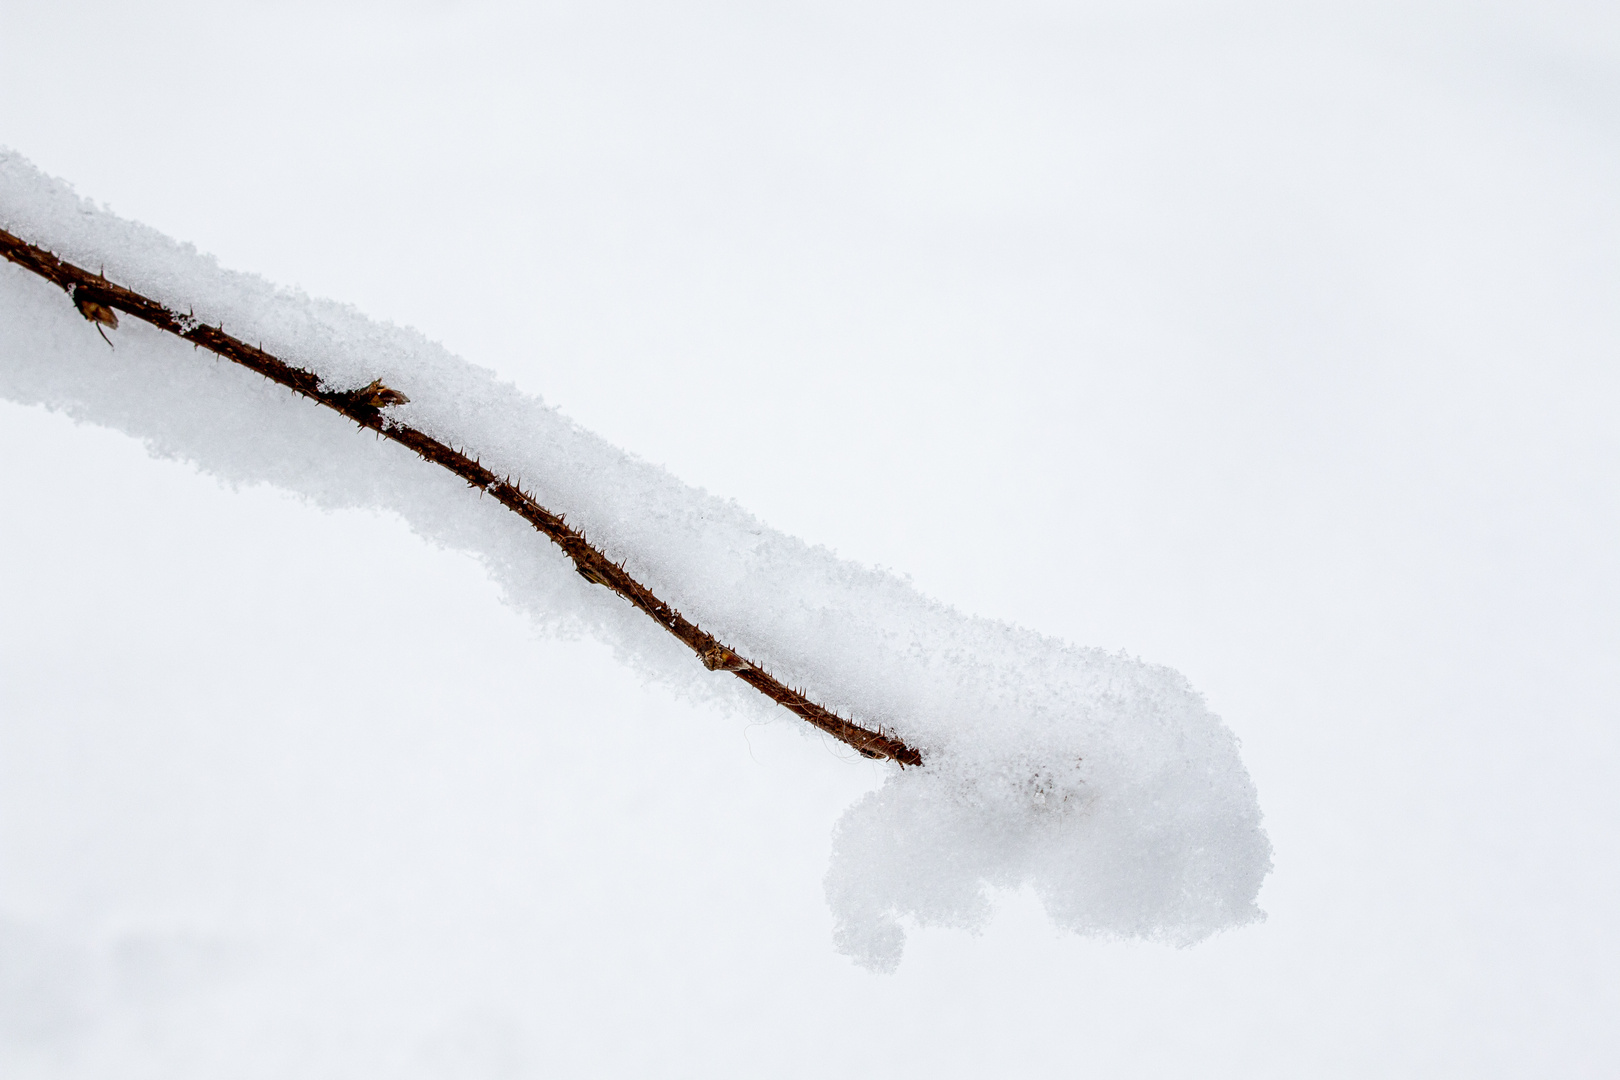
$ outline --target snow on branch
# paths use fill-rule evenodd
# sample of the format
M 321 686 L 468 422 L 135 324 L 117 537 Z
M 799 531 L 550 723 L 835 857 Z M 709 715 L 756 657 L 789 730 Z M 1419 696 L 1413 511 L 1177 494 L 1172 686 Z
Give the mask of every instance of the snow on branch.
M 836 827 L 826 889 L 839 949 L 880 971 L 899 964 L 908 925 L 984 926 L 998 890 L 1032 888 L 1057 926 L 1082 934 L 1188 943 L 1262 917 L 1256 898 L 1272 864 L 1257 795 L 1232 732 L 1176 670 L 956 611 L 895 576 L 806 543 L 586 431 L 547 404 L 413 332 L 222 267 L 189 247 L 91 204 L 14 154 L 0 149 L 0 398 L 43 406 L 142 438 L 151 453 L 184 459 L 232 483 L 270 483 L 325 505 L 385 509 L 432 542 L 476 555 L 509 603 L 552 632 L 589 634 L 611 646 L 626 664 L 678 692 L 765 719 L 775 703 L 883 765 L 882 784 L 847 809 Z M 232 362 L 203 363 L 186 342 Z

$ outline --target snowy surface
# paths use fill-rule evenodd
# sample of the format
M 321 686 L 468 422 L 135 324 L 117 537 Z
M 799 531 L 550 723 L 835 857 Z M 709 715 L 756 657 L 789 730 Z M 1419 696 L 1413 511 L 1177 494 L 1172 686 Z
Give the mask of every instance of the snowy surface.
M 472 538 L 442 532 L 468 492 L 393 470 L 380 445 L 280 394 L 279 454 L 229 455 L 236 433 L 150 409 L 136 365 L 192 376 L 197 403 L 253 401 L 255 379 L 126 327 L 111 353 L 54 293 L 7 284 L 3 343 L 50 338 L 50 355 L 100 369 L 66 413 L 1 402 L 0 879 L 0 1043 L 8 1076 L 976 1075 L 1094 1071 L 1101 1075 L 1611 1075 L 1616 1059 L 1616 549 L 1617 159 L 1614 29 L 1600 8 L 1494 5 L 826 7 L 798 12 L 476 4 L 299 8 L 89 5 L 67 26 L 45 9 L 7 9 L 0 143 L 166 236 L 442 342 L 620 446 L 717 495 L 716 536 L 745 509 L 808 546 L 764 559 L 892 567 L 1007 648 L 1012 624 L 1182 670 L 1241 739 L 1276 851 L 1258 922 L 1186 949 L 1065 931 L 1088 911 L 1148 910 L 1139 897 L 1088 894 L 1100 879 L 1025 881 L 1024 867 L 1077 865 L 1067 826 L 959 868 L 962 891 L 907 895 L 911 875 L 826 878 L 931 799 L 926 770 L 902 799 L 884 772 L 762 714 L 553 564 L 543 542 L 510 534 L 530 562 L 467 558 Z M 832 950 L 837 910 L 870 912 L 889 898 L 909 910 L 905 960 L 876 978 Z M 800 615 L 732 632 L 836 694 L 865 663 L 834 639 L 800 652 Z M 1028 809 L 1013 783 L 952 796 L 926 826 L 956 831 Z M 737 598 L 710 583 L 681 601 L 716 626 Z M 78 374 L 29 368 L 37 396 L 66 393 Z M 994 884 L 980 935 L 929 924 L 980 918 L 978 880 Z M 854 920 L 849 943 L 883 946 L 885 923 Z M 896 725 L 952 722 L 949 712 L 896 709 Z M 208 304 L 257 303 L 224 280 Z M 577 507 L 607 539 L 614 508 Z M 269 337 L 305 331 L 247 310 Z

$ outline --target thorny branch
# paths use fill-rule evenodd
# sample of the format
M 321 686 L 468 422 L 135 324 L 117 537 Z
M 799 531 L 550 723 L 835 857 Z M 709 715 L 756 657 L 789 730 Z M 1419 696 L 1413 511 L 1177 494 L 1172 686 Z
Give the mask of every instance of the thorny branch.
M 79 312 L 99 330 L 118 327 L 117 312 L 123 312 L 254 371 L 417 453 L 498 500 L 558 545 L 573 562 L 579 575 L 620 595 L 679 639 L 711 670 L 728 671 L 785 708 L 869 758 L 890 759 L 904 765 L 922 765 L 921 753 L 886 732 L 866 729 L 840 717 L 793 690 L 698 627 L 653 594 L 557 516 L 543 507 L 509 479 L 500 477 L 462 453 L 424 433 L 385 415 L 383 409 L 408 402 L 405 395 L 376 381 L 358 390 L 339 391 L 326 388 L 316 373 L 297 368 L 224 332 L 222 328 L 203 325 L 154 301 L 61 260 L 49 252 L 0 229 L 0 255 L 66 290 Z

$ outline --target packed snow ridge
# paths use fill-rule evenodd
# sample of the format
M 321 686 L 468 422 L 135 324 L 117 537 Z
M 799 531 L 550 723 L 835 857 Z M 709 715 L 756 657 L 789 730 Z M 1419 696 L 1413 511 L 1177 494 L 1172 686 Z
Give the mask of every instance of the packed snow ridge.
M 1079 933 L 1189 943 L 1261 917 L 1255 899 L 1271 862 L 1256 795 L 1232 734 L 1177 671 L 952 611 L 893 575 L 854 564 L 789 536 L 587 432 L 548 406 L 413 332 L 219 266 L 190 247 L 99 209 L 13 153 L 0 151 L 0 227 L 117 283 L 247 340 L 343 389 L 380 380 L 411 398 L 391 413 L 515 480 L 683 614 L 818 703 L 865 727 L 890 731 L 925 754 L 924 768 L 890 768 L 883 786 L 852 805 L 839 821 L 826 886 L 839 948 L 872 969 L 893 970 L 902 955 L 905 924 L 979 927 L 989 918 L 992 889 L 1032 886 L 1056 924 Z M 8 263 L 0 265 L 0 395 L 134 435 L 156 455 L 186 460 L 232 483 L 270 483 L 330 507 L 386 507 L 431 541 L 477 554 L 513 605 L 550 630 L 595 635 L 645 677 L 728 708 L 792 719 L 731 676 L 706 670 L 687 649 L 622 599 L 581 579 L 561 552 L 520 519 L 397 445 L 356 437 L 349 422 L 255 375 L 129 319 L 111 352 L 59 289 Z

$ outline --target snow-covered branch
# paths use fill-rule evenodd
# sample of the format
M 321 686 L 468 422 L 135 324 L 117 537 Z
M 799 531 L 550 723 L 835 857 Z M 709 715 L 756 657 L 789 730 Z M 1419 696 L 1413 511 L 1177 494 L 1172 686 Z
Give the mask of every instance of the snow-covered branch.
M 243 366 L 384 436 L 451 472 L 525 519 L 564 551 L 582 577 L 619 594 L 690 648 L 709 669 L 728 671 L 780 705 L 869 758 L 893 760 L 903 765 L 922 765 L 922 754 L 890 734 L 863 728 L 840 717 L 786 685 L 709 634 L 660 599 L 558 516 L 547 510 L 510 477 L 499 476 L 459 450 L 387 414 L 386 409 L 410 402 L 404 394 L 375 380 L 355 390 L 332 389 L 315 373 L 292 365 L 229 334 L 74 265 L 4 230 L 0 230 L 0 255 L 63 288 L 88 321 L 117 329 L 116 311 L 127 314 Z

